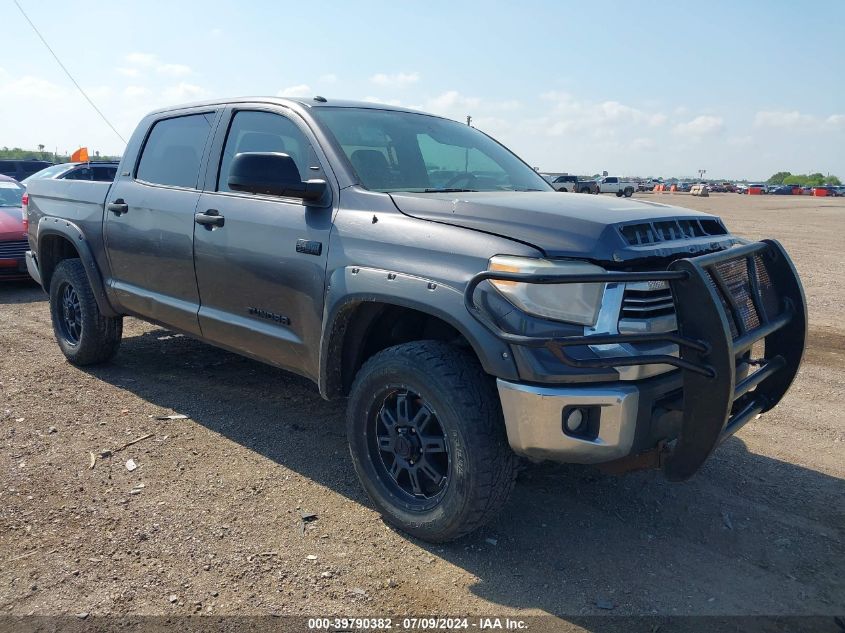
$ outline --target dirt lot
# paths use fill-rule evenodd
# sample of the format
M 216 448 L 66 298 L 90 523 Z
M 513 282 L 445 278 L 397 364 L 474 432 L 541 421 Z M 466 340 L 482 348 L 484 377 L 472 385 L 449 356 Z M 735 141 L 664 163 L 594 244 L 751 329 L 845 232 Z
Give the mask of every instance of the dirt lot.
M 845 199 L 754 197 L 725 194 L 699 199 L 684 195 L 642 196 L 718 213 L 737 233 L 754 238 L 774 235 L 796 259 L 809 299 L 811 327 L 808 354 L 796 384 L 782 404 L 722 447 L 699 475 L 686 484 L 668 484 L 655 472 L 613 478 L 584 467 L 533 466 L 523 473 L 506 512 L 488 528 L 453 545 L 434 547 L 390 530 L 371 508 L 353 474 L 345 443 L 342 403 L 325 403 L 307 381 L 128 318 L 121 352 L 112 364 L 84 371 L 66 364 L 53 339 L 47 305 L 39 288 L 21 284 L 0 287 L 0 614 L 181 614 L 198 611 L 219 614 L 553 614 L 570 623 L 590 614 L 845 614 L 845 434 L 841 419 L 845 397 L 844 252 Z M 90 453 L 115 451 L 90 468 Z M 318 514 L 302 528 L 300 511 Z M 168 414 L 186 414 L 190 419 L 155 419 Z M 125 443 L 148 434 L 152 436 L 118 451 Z M 132 473 L 124 465 L 131 458 L 138 466 Z

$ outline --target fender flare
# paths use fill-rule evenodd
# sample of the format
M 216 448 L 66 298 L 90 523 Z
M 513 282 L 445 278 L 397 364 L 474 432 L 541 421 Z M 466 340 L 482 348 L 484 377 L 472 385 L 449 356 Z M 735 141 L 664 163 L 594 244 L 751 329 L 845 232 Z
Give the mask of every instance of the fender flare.
M 44 239 L 49 236 L 58 236 L 63 238 L 75 248 L 84 267 L 100 312 L 106 317 L 115 317 L 120 315 L 110 303 L 105 290 L 105 286 L 94 256 L 82 230 L 73 222 L 58 218 L 44 217 L 39 220 L 37 231 L 37 257 L 43 280 L 46 285 L 45 291 L 49 293 L 49 282 L 44 276 L 42 267 L 44 260 L 42 251 Z
M 468 341 L 486 373 L 510 380 L 518 380 L 518 374 L 509 345 L 482 326 L 465 310 L 463 292 L 443 283 L 413 275 L 366 267 L 348 266 L 336 269 L 329 279 L 324 306 L 323 331 L 321 336 L 318 385 L 321 395 L 326 399 L 338 396 L 338 384 L 342 388 L 340 355 L 352 314 L 365 303 L 378 303 L 412 309 L 440 319 L 454 328 Z

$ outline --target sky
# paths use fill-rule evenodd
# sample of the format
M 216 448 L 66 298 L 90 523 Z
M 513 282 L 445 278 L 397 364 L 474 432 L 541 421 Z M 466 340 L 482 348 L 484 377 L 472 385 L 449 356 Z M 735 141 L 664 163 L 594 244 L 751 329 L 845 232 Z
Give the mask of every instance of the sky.
M 413 107 L 462 121 L 470 114 L 474 125 L 496 138 L 543 172 L 688 177 L 706 168 L 706 178 L 763 179 L 778 171 L 845 174 L 845 0 L 664 2 L 472 1 L 239 1 L 148 0 L 143 2 L 19 0 L 21 5 L 77 81 L 123 137 L 128 139 L 141 116 L 158 107 L 209 98 L 268 95 L 359 99 Z M 121 154 L 125 145 L 75 89 L 11 0 L 0 0 L 4 54 L 0 56 L 0 146 L 72 151 L 82 145 L 105 154 Z

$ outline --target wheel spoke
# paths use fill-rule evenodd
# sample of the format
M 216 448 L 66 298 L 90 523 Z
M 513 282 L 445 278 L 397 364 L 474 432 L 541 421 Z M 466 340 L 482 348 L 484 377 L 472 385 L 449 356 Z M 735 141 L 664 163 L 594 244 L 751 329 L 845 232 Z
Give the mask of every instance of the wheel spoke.
M 434 469 L 434 468 L 427 460 L 423 459 L 423 460 L 419 462 L 418 467 L 432 482 L 435 486 L 439 486 L 441 482 L 445 477 Z
M 423 495 L 424 493 L 421 485 L 419 479 L 419 470 L 416 468 L 409 468 L 408 471 L 411 484 L 414 495 Z
M 398 479 L 404 469 L 398 457 L 394 457 L 394 461 L 389 470 L 391 476 L 398 484 Z
M 446 452 L 446 447 L 445 438 L 434 436 L 420 436 L 422 447 L 421 449 L 424 454 L 437 453 L 442 453 Z
M 384 425 L 387 429 L 392 431 L 396 425 L 396 420 L 386 407 L 382 407 L 379 413 L 379 418 Z
M 379 435 L 378 440 L 379 449 L 382 451 L 392 452 L 393 441 L 389 436 Z
M 396 395 L 396 405 L 397 419 L 399 423 L 407 424 L 409 420 L 408 415 L 408 403 L 407 394 L 400 394 L 402 393 Z
M 410 423 L 410 425 L 416 428 L 418 433 L 422 433 L 432 418 L 431 411 L 424 405 L 419 409 Z

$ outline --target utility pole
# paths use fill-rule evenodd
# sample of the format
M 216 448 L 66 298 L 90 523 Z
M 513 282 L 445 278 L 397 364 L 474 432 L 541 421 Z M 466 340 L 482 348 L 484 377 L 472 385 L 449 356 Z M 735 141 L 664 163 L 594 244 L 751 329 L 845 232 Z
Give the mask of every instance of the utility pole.
M 472 118 L 470 115 L 467 115 L 466 120 L 468 126 L 471 126 L 471 122 Z
M 699 179 L 700 181 L 703 180 L 703 177 L 707 170 L 705 169 L 700 169 L 698 170 L 699 174 Z

